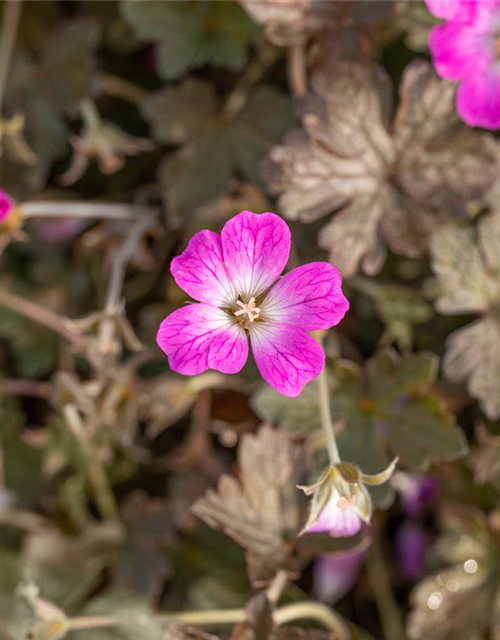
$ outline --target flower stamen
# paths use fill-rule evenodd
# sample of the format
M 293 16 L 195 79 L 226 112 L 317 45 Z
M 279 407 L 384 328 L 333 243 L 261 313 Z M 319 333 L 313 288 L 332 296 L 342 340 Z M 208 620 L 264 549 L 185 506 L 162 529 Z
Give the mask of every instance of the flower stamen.
M 348 498 L 342 497 L 338 500 L 337 505 L 343 511 L 351 508 L 355 506 L 356 502 L 356 500 L 354 496 L 352 496 Z
M 259 316 L 261 309 L 255 306 L 255 297 L 252 297 L 246 304 L 240 300 L 237 300 L 237 305 L 242 308 L 233 312 L 236 317 L 246 315 L 247 322 L 253 323 Z

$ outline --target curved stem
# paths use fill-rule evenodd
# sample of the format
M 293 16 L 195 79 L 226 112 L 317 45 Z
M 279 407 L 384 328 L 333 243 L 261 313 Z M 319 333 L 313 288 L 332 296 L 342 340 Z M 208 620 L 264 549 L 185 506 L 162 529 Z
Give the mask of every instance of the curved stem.
M 326 367 L 326 365 L 318 377 L 317 382 L 319 390 L 319 403 L 321 422 L 326 441 L 327 449 L 331 464 L 336 464 L 340 462 L 340 456 L 336 440 L 334 427 L 331 416 L 328 381 Z
M 0 35 L 0 116 L 2 111 L 7 80 L 10 70 L 20 19 L 22 7 L 22 0 L 10 0 L 5 3 L 4 13 Z
M 289 622 L 302 619 L 315 621 L 322 625 L 324 628 L 336 633 L 337 640 L 349 640 L 351 636 L 347 626 L 341 617 L 332 609 L 326 605 L 316 602 L 301 602 L 282 607 L 276 611 L 274 616 L 275 622 L 279 625 Z
M 329 630 L 336 633 L 338 640 L 349 640 L 350 636 L 348 628 L 340 616 L 330 608 L 322 603 L 310 602 L 301 602 L 281 607 L 274 612 L 274 619 L 277 625 L 282 625 L 297 620 L 312 620 Z M 164 622 L 174 623 L 184 625 L 215 625 L 234 624 L 245 619 L 246 613 L 245 609 L 231 609 L 229 610 L 192 611 L 169 614 L 159 614 L 158 619 Z

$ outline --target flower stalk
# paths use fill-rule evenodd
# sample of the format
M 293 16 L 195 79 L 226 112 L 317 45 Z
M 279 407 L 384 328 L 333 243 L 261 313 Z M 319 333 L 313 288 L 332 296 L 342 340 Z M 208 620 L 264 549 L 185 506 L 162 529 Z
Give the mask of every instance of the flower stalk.
M 331 415 L 328 380 L 326 366 L 325 366 L 317 378 L 317 382 L 319 393 L 318 401 L 319 401 L 320 416 L 330 462 L 333 466 L 341 461 L 335 434 L 335 430 Z

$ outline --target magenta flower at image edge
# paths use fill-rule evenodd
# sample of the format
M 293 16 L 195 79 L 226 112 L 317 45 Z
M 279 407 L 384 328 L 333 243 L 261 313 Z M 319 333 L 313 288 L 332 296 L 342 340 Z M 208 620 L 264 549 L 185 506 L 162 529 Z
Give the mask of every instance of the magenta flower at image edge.
M 225 224 L 220 235 L 208 230 L 200 231 L 193 236 L 184 252 L 172 261 L 171 272 L 177 284 L 196 301 L 175 311 L 164 319 L 157 334 L 157 343 L 168 357 L 171 369 L 185 375 L 196 375 L 211 369 L 227 374 L 236 374 L 242 369 L 248 357 L 250 340 L 256 364 L 264 380 L 285 396 L 296 397 L 301 393 L 303 386 L 321 373 L 325 362 L 323 348 L 306 332 L 328 329 L 338 324 L 350 306 L 342 292 L 340 272 L 327 262 L 315 262 L 298 267 L 279 278 L 288 261 L 291 245 L 291 235 L 287 224 L 278 216 L 272 213 L 255 214 L 244 210 Z
M 0 188 L 0 224 L 5 221 L 5 220 L 10 214 L 14 210 L 15 206 L 14 201 L 10 197 L 4 190 Z
M 500 1 L 494 0 L 425 0 L 429 11 L 436 17 L 447 21 L 443 24 L 437 25 L 432 29 L 429 42 L 433 63 L 438 74 L 445 79 L 460 82 L 457 97 L 457 110 L 460 116 L 467 124 L 497 130 L 500 126 Z

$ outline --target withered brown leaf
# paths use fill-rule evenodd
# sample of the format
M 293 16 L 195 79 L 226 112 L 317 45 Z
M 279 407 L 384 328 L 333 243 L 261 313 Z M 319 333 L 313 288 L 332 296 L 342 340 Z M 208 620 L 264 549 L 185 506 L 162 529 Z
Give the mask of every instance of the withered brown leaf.
M 283 144 L 274 148 L 262 169 L 272 194 L 279 195 L 280 210 L 290 219 L 312 222 L 331 212 L 338 212 L 320 233 L 320 243 L 345 276 L 351 276 L 361 267 L 366 273 L 377 273 L 384 260 L 386 247 L 395 252 L 410 257 L 418 257 L 426 250 L 431 233 L 445 216 L 464 218 L 471 203 L 484 197 L 495 177 L 496 163 L 489 138 L 466 127 L 458 121 L 454 106 L 454 86 L 439 79 L 429 64 L 418 60 L 408 66 L 403 77 L 397 114 L 390 125 L 390 83 L 382 70 L 355 62 L 330 59 L 312 76 L 312 94 L 302 102 L 302 129 L 288 134 Z
M 292 556 L 293 542 L 303 524 L 304 510 L 303 498 L 295 486 L 303 481 L 306 457 L 302 448 L 294 443 L 282 432 L 265 425 L 256 435 L 250 434 L 243 436 L 239 451 L 240 480 L 228 475 L 221 476 L 217 490 L 209 489 L 203 498 L 199 499 L 193 507 L 193 511 L 209 525 L 221 530 L 246 549 L 249 575 L 254 584 L 262 584 L 273 578 L 277 570 L 282 569 L 293 571 L 297 568 Z
M 480 319 L 453 333 L 448 340 L 444 366 L 445 373 L 450 379 L 458 381 L 467 379 L 470 394 L 479 400 L 484 411 L 491 420 L 500 417 L 500 212 L 493 212 L 481 218 L 476 230 L 455 225 L 444 225 L 434 236 L 431 243 L 432 266 L 438 278 L 439 296 L 435 307 L 444 314 L 476 313 L 481 315 Z

